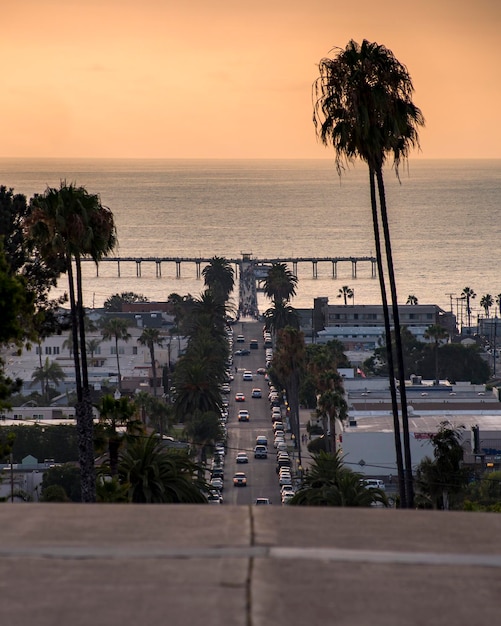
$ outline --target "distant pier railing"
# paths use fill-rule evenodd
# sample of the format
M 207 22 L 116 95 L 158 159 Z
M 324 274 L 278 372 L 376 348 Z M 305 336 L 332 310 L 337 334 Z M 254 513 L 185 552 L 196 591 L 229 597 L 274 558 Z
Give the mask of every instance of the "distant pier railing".
M 312 267 L 312 275 L 314 279 L 318 278 L 318 265 L 324 263 L 330 263 L 332 267 L 332 278 L 336 279 L 338 275 L 338 265 L 344 263 L 351 264 L 352 278 L 357 278 L 357 272 L 358 264 L 369 264 L 371 278 L 377 278 L 377 267 L 376 258 L 372 256 L 344 256 L 342 257 L 291 257 L 253 258 L 252 263 L 257 268 L 275 263 L 285 263 L 291 265 L 293 274 L 298 276 L 298 264 L 303 263 L 309 263 Z M 182 276 L 181 268 L 183 264 L 195 264 L 197 279 L 201 278 L 203 267 L 211 262 L 212 257 L 105 257 L 99 263 L 115 263 L 117 267 L 117 276 L 121 277 L 121 265 L 126 264 L 135 264 L 137 278 L 142 277 L 142 264 L 155 264 L 155 277 L 162 278 L 162 264 L 175 264 L 175 277 L 179 280 Z M 243 259 L 227 259 L 226 260 L 240 269 Z M 99 267 L 96 265 L 96 275 L 99 276 Z M 89 258 L 82 258 L 82 261 L 93 261 Z

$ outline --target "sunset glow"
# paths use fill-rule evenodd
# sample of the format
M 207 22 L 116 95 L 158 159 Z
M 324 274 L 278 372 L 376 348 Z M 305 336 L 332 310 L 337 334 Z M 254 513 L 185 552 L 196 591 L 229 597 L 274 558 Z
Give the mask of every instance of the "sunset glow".
M 415 102 L 425 114 L 426 127 L 421 134 L 422 158 L 501 158 L 501 129 L 498 120 L 501 56 L 500 51 L 501 3 L 490 0 L 429 0 L 408 4 L 396 1 L 344 3 L 334 0 L 256 0 L 246 3 L 224 0 L 120 0 L 3 0 L 1 49 L 3 85 L 0 112 L 2 131 L 0 157 L 264 158 L 316 158 L 330 155 L 316 140 L 312 120 L 311 86 L 317 75 L 317 62 L 335 46 L 344 47 L 350 39 L 368 39 L 386 45 L 408 68 L 415 86 Z

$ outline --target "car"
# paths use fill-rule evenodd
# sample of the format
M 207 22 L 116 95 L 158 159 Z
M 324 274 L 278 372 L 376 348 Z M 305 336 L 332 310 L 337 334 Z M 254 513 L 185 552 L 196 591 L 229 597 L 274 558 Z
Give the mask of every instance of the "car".
M 253 388 L 251 394 L 252 398 L 262 398 L 262 392 L 260 388 Z
M 262 367 L 258 368 L 257 367 L 256 373 L 259 375 L 265 375 L 266 373 L 266 369 Z
M 224 394 L 229 394 L 231 390 L 230 385 L 226 383 L 221 386 L 221 393 Z
M 243 486 L 243 487 L 247 486 L 247 478 L 245 473 L 241 472 L 236 472 L 233 478 L 233 483 L 235 487 L 239 487 Z
M 279 484 L 282 485 L 288 484 L 291 485 L 292 483 L 292 478 L 290 474 L 287 474 L 285 473 L 279 476 Z
M 279 421 L 275 421 L 273 425 L 273 428 L 274 432 L 281 431 L 283 432 L 284 430 L 284 426 L 283 422 Z
M 256 498 L 255 505 L 270 505 L 271 503 L 272 502 L 268 498 L 262 497 Z
M 295 491 L 292 485 L 283 485 L 281 488 L 281 494 L 290 493 L 293 495 L 295 494 Z
M 207 497 L 207 500 L 209 504 L 222 504 L 223 500 L 222 495 L 216 490 L 214 490 L 209 493 Z
M 379 489 L 383 491 L 385 490 L 385 485 L 383 480 L 377 479 L 364 479 L 363 483 L 365 487 L 369 489 L 374 488 Z
M 258 435 L 256 438 L 255 445 L 262 445 L 267 446 L 268 444 L 268 440 L 266 436 L 264 435 Z
M 222 467 L 214 467 L 211 471 L 211 479 L 214 478 L 221 478 L 221 480 L 224 480 L 224 471 Z
M 277 441 L 277 443 L 276 448 L 277 452 L 285 452 L 289 449 L 288 448 L 287 444 L 284 439 L 284 441 Z
M 210 484 L 212 488 L 222 491 L 224 487 L 224 484 L 222 479 L 218 477 L 217 477 L 210 479 Z
M 244 463 L 248 463 L 249 461 L 247 454 L 244 452 L 238 452 L 236 458 L 236 462 L 237 464 Z
M 249 345 L 250 349 L 258 349 L 259 345 L 257 340 L 253 339 L 251 340 Z
M 240 349 L 234 352 L 235 356 L 246 356 L 250 354 L 250 350 L 246 349 Z
M 238 402 L 245 402 L 245 396 L 242 392 L 238 392 L 235 396 L 235 401 Z
M 237 343 L 243 343 L 245 342 L 245 338 L 244 335 L 239 334 L 238 336 L 237 334 L 237 340 L 236 338 Z
M 246 369 L 243 373 L 243 380 L 246 381 L 252 381 L 253 379 L 253 374 L 251 371 L 247 370 Z
M 241 422 L 249 422 L 250 418 L 249 412 L 246 410 L 240 410 L 238 413 L 238 421 Z
M 264 458 L 266 459 L 268 454 L 267 447 L 263 445 L 256 445 L 254 449 L 254 458 Z
M 284 493 L 281 498 L 282 504 L 288 504 L 295 494 L 293 493 Z

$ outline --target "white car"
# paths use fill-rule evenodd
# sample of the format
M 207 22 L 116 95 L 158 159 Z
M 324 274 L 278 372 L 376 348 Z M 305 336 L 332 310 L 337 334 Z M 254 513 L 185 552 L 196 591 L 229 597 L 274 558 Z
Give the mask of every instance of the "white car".
M 375 488 L 379 489 L 383 491 L 385 490 L 385 485 L 383 480 L 375 479 L 364 479 L 364 484 L 367 489 Z
M 249 461 L 247 454 L 244 452 L 239 452 L 236 457 L 236 463 L 240 464 L 241 463 L 248 463 Z
M 246 381 L 252 381 L 253 379 L 253 375 L 252 371 L 248 370 L 245 370 L 243 373 L 243 380 Z

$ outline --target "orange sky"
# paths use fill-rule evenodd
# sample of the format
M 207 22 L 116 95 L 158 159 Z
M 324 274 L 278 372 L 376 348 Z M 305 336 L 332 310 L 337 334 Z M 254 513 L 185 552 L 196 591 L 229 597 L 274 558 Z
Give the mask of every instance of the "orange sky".
M 501 0 L 419 0 L 409 3 L 398 0 L 359 0 L 352 2 L 333 0 L 61 0 L 0 0 L 1 17 L 0 56 L 2 91 L 0 102 L 0 157 L 308 158 L 325 157 L 331 154 L 316 141 L 312 120 L 311 85 L 316 77 L 318 61 L 335 46 L 344 47 L 351 37 L 359 42 L 364 38 L 386 45 L 409 70 L 416 90 L 414 99 L 425 115 L 426 127 L 421 134 L 422 158 L 501 158 L 501 123 L 499 117 L 501 97 Z

